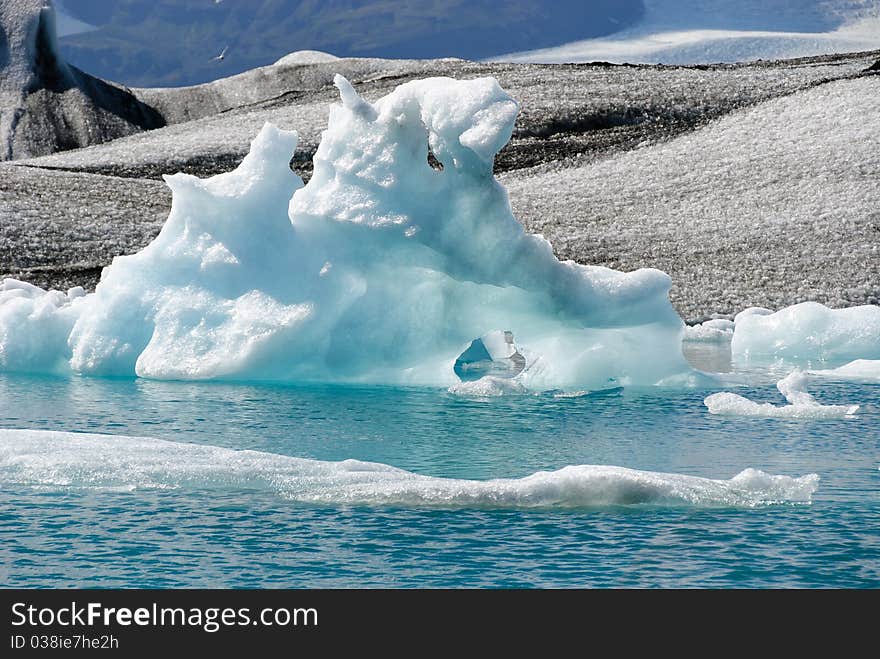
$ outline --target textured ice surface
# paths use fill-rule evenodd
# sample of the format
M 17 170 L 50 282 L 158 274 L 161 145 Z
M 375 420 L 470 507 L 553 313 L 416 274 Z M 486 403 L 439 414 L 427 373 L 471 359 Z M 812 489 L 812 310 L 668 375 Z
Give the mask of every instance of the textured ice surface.
M 772 314 L 750 314 L 737 316 L 732 348 L 734 357 L 741 360 L 782 359 L 798 363 L 823 362 L 840 364 L 855 359 L 880 359 L 880 307 L 871 305 L 838 309 L 832 309 L 814 302 L 807 302 L 785 308 Z
M 337 78 L 343 104 L 335 106 L 314 161 L 314 174 L 306 188 L 288 166 L 297 136 L 267 125 L 253 142 L 250 153 L 235 171 L 204 180 L 181 174 L 165 178 L 174 195 L 171 213 L 159 236 L 139 254 L 115 258 L 93 295 L 73 300 L 50 293 L 35 293 L 20 301 L 0 346 L 6 354 L 18 354 L 12 323 L 21 316 L 59 330 L 42 350 L 32 351 L 33 370 L 42 370 L 66 353 L 68 369 L 80 373 L 180 379 L 246 379 L 354 381 L 448 385 L 454 383 L 453 363 L 473 338 L 499 327 L 513 330 L 520 345 L 541 358 L 519 378 L 528 388 L 602 388 L 611 378 L 618 384 L 649 384 L 687 369 L 679 348 L 682 324 L 668 302 L 669 277 L 654 269 L 626 273 L 558 261 L 544 238 L 528 234 L 511 214 L 506 193 L 492 176 L 493 157 L 510 137 L 518 106 L 491 78 L 463 81 L 432 79 L 407 83 L 373 105 L 362 99 L 343 77 Z M 425 158 L 429 147 L 444 169 L 433 170 Z M 16 358 L 15 368 L 26 368 L 26 356 Z
M 854 416 L 860 405 L 823 405 L 805 390 L 810 380 L 810 375 L 797 369 L 777 383 L 777 388 L 789 404 L 784 406 L 777 406 L 770 403 L 758 403 L 742 396 L 728 392 L 715 393 L 707 397 L 704 402 L 710 413 L 720 415 L 756 417 L 804 419 L 836 419 Z
M 834 369 L 821 369 L 808 372 L 813 376 L 839 380 L 870 383 L 880 383 L 880 360 L 858 359 Z
M 568 466 L 556 471 L 543 471 L 521 478 L 501 478 L 482 481 L 431 477 L 381 464 L 357 461 L 328 462 L 247 450 L 239 451 L 219 447 L 132 437 L 0 429 L 0 481 L 4 486 L 21 485 L 48 488 L 83 488 L 129 490 L 146 488 L 241 489 L 270 491 L 295 502 L 335 505 L 384 505 L 413 507 L 502 508 L 592 507 L 614 505 L 720 506 L 749 507 L 778 503 L 809 503 L 820 478 L 814 473 L 797 478 L 747 469 L 728 480 L 722 480 L 595 465 Z
M 819 54 L 865 51 L 880 47 L 880 3 L 873 0 L 692 0 L 645 0 L 645 17 L 634 26 L 606 37 L 577 41 L 550 48 L 510 54 L 493 59 L 521 62 L 576 62 L 599 61 L 643 63 L 688 64 L 788 58 Z

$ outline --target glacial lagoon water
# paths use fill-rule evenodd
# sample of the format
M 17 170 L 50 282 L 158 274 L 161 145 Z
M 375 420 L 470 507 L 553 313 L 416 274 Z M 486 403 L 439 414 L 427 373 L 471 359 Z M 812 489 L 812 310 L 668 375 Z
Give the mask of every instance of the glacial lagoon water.
M 729 479 L 747 467 L 793 476 L 816 473 L 821 479 L 810 503 L 779 503 L 755 506 L 644 503 L 564 507 L 368 505 L 342 502 L 305 503 L 242 479 L 166 482 L 154 486 L 88 487 L 57 463 L 25 483 L 6 477 L 0 485 L 0 585 L 33 587 L 880 587 L 880 436 L 880 386 L 828 381 L 814 392 L 824 403 L 861 403 L 855 418 L 827 420 L 752 419 L 709 415 L 702 401 L 710 390 L 646 388 L 577 397 L 526 394 L 478 400 L 428 388 L 192 383 L 123 379 L 2 374 L 0 378 L 0 427 L 131 436 L 329 461 L 352 459 L 382 463 L 429 476 L 471 479 L 516 478 L 573 464 L 616 465 L 642 470 Z M 751 400 L 781 402 L 772 380 L 734 389 Z

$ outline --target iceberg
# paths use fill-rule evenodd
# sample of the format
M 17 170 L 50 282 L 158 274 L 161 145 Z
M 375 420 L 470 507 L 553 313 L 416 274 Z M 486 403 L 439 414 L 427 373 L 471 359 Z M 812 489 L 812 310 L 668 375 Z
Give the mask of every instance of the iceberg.
M 817 361 L 841 364 L 856 359 L 880 359 L 880 306 L 866 305 L 837 309 L 832 309 L 815 302 L 803 302 L 772 313 L 762 309 L 751 309 L 736 316 L 731 348 L 735 359 L 744 360 L 779 359 L 804 364 Z
M 440 78 L 408 82 L 375 103 L 366 102 L 342 76 L 335 77 L 342 102 L 334 106 L 314 160 L 314 174 L 306 186 L 289 167 L 298 135 L 267 124 L 252 142 L 250 152 L 235 170 L 203 180 L 183 173 L 164 177 L 173 194 L 172 210 L 158 237 L 140 252 L 115 258 L 92 294 L 46 292 L 9 279 L 0 295 L 0 369 L 190 380 L 326 381 L 451 386 L 458 382 L 454 365 L 473 340 L 501 328 L 511 331 L 535 360 L 516 376 L 518 385 L 532 389 L 593 390 L 609 386 L 649 385 L 690 370 L 680 352 L 683 325 L 668 300 L 670 277 L 655 269 L 625 272 L 558 261 L 545 238 L 527 233 L 511 213 L 507 192 L 492 175 L 494 156 L 510 138 L 519 105 L 491 77 L 464 81 Z M 437 170 L 428 163 L 429 152 L 441 164 Z
M 330 462 L 249 450 L 241 450 L 147 438 L 48 431 L 0 429 L 0 482 L 5 486 L 123 491 L 143 489 L 244 489 L 272 492 L 287 500 L 306 504 L 509 509 L 548 508 L 582 508 L 616 505 L 691 506 L 706 507 L 752 507 L 780 503 L 809 503 L 820 479 L 815 473 L 796 477 L 769 474 L 749 468 L 727 480 L 596 465 L 567 466 L 555 471 L 542 471 L 520 478 L 477 480 L 431 477 L 383 464 L 353 460 Z
M 809 374 L 797 369 L 777 383 L 777 388 L 789 404 L 784 406 L 778 406 L 768 403 L 758 403 L 740 395 L 729 392 L 714 393 L 705 398 L 704 402 L 710 414 L 734 416 L 772 418 L 809 419 L 836 419 L 853 417 L 859 409 L 860 405 L 823 405 L 805 390 L 809 380 Z

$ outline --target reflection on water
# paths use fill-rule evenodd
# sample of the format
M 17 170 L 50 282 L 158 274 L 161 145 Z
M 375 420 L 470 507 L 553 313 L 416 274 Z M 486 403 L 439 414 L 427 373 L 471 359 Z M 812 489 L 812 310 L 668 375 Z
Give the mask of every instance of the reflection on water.
M 732 353 L 730 341 L 716 343 L 694 342 L 683 342 L 682 347 L 683 354 L 690 365 L 699 370 L 711 373 L 729 373 L 733 371 Z

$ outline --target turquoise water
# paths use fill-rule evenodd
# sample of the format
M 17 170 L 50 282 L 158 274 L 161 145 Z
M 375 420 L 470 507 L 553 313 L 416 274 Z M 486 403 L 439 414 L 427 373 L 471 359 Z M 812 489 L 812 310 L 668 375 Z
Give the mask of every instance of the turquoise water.
M 471 479 L 518 477 L 571 464 L 601 464 L 726 479 L 748 467 L 795 476 L 816 472 L 822 479 L 810 505 L 783 504 L 749 508 L 676 505 L 605 506 L 586 509 L 442 509 L 297 503 L 275 492 L 235 486 L 138 488 L 127 491 L 0 482 L 0 585 L 36 587 L 630 587 L 880 587 L 880 387 L 827 382 L 813 392 L 825 403 L 861 403 L 862 409 L 855 419 L 820 421 L 726 418 L 709 415 L 701 402 L 709 390 L 641 390 L 575 398 L 523 395 L 476 401 L 433 390 L 369 387 L 199 384 L 87 378 L 0 375 L 0 427 L 132 435 L 333 461 L 351 458 L 379 462 L 424 474 Z M 760 401 L 781 402 L 769 381 L 736 391 Z

